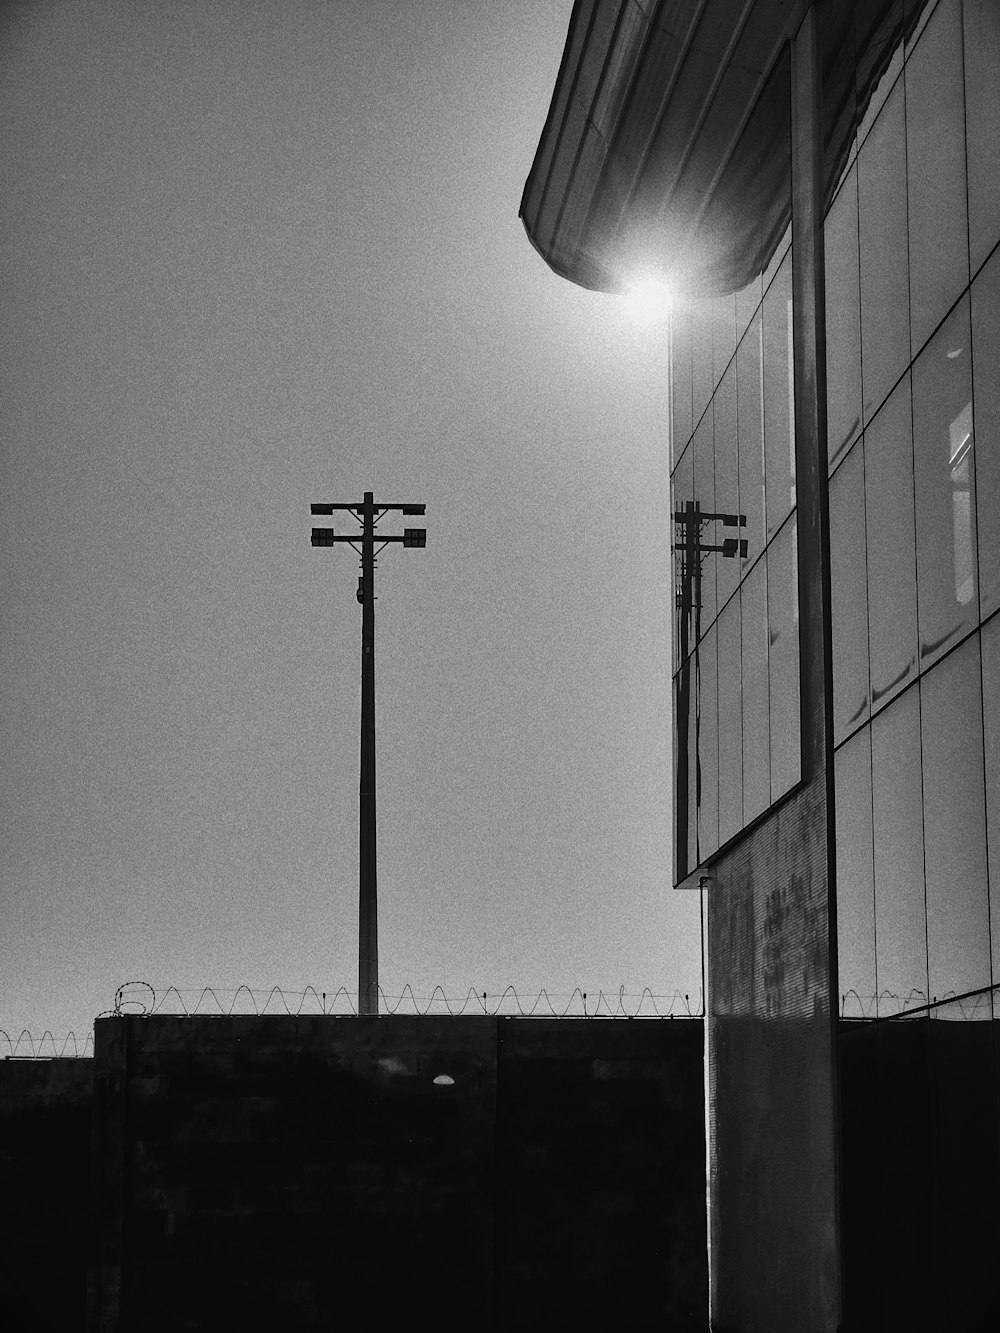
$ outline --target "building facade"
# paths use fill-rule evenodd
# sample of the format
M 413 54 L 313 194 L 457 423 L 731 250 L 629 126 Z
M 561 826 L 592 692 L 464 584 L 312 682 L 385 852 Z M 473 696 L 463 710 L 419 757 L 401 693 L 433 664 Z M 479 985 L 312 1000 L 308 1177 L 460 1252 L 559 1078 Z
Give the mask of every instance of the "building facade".
M 527 233 L 548 264 L 572 281 L 614 292 L 651 269 L 672 285 L 670 444 L 674 529 L 674 883 L 707 894 L 713 1327 L 721 1329 L 1000 1327 L 1000 1304 L 988 1275 L 1000 1233 L 989 1215 L 1000 1179 L 1000 528 L 1000 6 L 989 0 L 831 0 L 810 4 L 578 0 L 548 119 L 521 205 Z

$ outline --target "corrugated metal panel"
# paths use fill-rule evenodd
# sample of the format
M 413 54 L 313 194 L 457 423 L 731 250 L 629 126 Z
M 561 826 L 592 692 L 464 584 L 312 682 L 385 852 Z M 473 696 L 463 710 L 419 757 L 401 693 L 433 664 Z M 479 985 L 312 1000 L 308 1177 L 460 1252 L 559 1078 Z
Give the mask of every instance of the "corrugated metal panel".
M 522 201 L 522 213 L 537 220 L 548 183 L 554 157 L 561 141 L 567 110 L 577 74 L 587 46 L 591 20 L 598 0 L 577 0 L 573 10 L 560 68 L 547 119 L 526 184 Z M 543 248 L 536 237 L 532 236 L 533 242 Z
M 520 211 L 529 236 L 553 269 L 580 284 L 614 291 L 637 261 L 675 266 L 683 251 L 693 255 L 689 232 L 701 217 L 785 39 L 789 5 L 781 0 L 748 0 L 737 10 L 729 0 L 666 0 L 652 7 L 629 0 L 581 0 L 574 10 L 567 47 L 549 118 L 525 190 Z M 709 289 L 713 277 L 687 262 L 692 289 Z
M 766 268 L 788 222 L 790 186 L 786 148 L 790 133 L 788 42 L 799 26 L 805 5 L 799 0 L 664 0 L 654 5 L 632 0 L 577 0 L 551 110 L 522 199 L 521 216 L 532 242 L 555 271 L 582 286 L 618 291 L 637 266 L 660 268 L 690 295 L 711 295 L 739 290 Z M 824 105 L 824 193 L 828 203 L 851 151 L 855 130 L 898 44 L 918 21 L 923 5 L 908 7 L 904 25 L 902 0 L 878 0 L 854 6 L 830 2 L 818 5 Z

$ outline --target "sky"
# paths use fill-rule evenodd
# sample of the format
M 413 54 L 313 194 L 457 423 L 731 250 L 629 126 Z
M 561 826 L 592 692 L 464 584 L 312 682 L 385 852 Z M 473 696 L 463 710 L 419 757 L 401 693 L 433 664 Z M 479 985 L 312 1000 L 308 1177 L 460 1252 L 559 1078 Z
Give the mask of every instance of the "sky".
M 621 298 L 583 291 L 552 275 L 528 241 L 517 212 L 558 71 L 572 0 L 170 0 L 36 0 L 0 10 L 0 378 L 0 700 L 0 1030 L 85 1032 L 128 979 L 181 988 L 357 989 L 360 612 L 354 550 L 310 547 L 311 501 L 425 502 L 427 549 L 388 548 L 378 562 L 376 616 L 380 982 L 386 995 L 479 992 L 699 993 L 698 897 L 671 890 L 670 550 L 666 323 L 641 319 Z

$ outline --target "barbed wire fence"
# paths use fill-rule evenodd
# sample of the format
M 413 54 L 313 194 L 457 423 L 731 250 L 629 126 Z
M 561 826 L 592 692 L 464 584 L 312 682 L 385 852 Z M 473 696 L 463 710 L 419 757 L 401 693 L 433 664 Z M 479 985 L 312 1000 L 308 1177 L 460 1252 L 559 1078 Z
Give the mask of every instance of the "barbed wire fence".
M 680 1019 L 705 1017 L 701 994 L 637 992 L 574 989 L 571 993 L 542 990 L 523 997 L 512 984 L 497 992 L 480 991 L 470 986 L 463 999 L 446 995 L 441 986 L 435 986 L 429 995 L 417 993 L 408 983 L 398 995 L 389 995 L 379 987 L 380 1013 L 385 1016 L 471 1015 L 534 1018 L 643 1019 Z M 326 991 L 307 985 L 303 991 L 285 987 L 255 988 L 250 986 L 185 988 L 171 985 L 159 990 L 145 981 L 128 981 L 117 989 L 113 1006 L 96 1017 L 229 1016 L 309 1015 L 348 1016 L 357 1015 L 357 992 L 343 987 Z M 875 995 L 862 996 L 853 988 L 841 996 L 840 1017 L 868 1023 L 930 1015 L 959 1021 L 985 1021 L 1000 1013 L 1000 984 L 961 994 L 951 991 L 938 998 L 914 987 L 905 995 L 886 989 Z M 39 1060 L 91 1058 L 94 1052 L 94 1029 L 79 1037 L 73 1030 L 60 1037 L 47 1028 L 38 1038 L 25 1028 L 17 1035 L 0 1027 L 0 1059 Z
M 523 997 L 512 984 L 497 992 L 480 991 L 471 986 L 463 997 L 448 996 L 440 985 L 427 994 L 417 993 L 409 983 L 396 996 L 379 987 L 379 1011 L 384 1016 L 466 1015 L 557 1018 L 572 1017 L 601 1018 L 689 1018 L 702 1016 L 701 997 L 675 991 L 671 995 L 655 994 L 647 987 L 640 993 L 626 993 L 624 986 L 616 992 L 574 990 L 570 993 L 541 990 Z M 275 986 L 265 990 L 242 985 L 234 989 L 208 986 L 192 989 L 169 986 L 160 993 L 147 982 L 126 982 L 119 988 L 111 1014 L 209 1016 L 285 1014 L 291 1016 L 309 1014 L 344 1016 L 357 1015 L 357 992 L 342 987 L 326 992 L 309 985 L 302 991 Z
M 15 1038 L 5 1030 L 0 1029 L 0 1059 L 68 1059 L 91 1058 L 94 1053 L 94 1037 L 92 1029 L 81 1039 L 72 1030 L 64 1036 L 56 1036 L 47 1028 L 38 1039 L 25 1029 Z
M 995 1011 L 1000 1017 L 1000 984 L 995 984 L 959 994 L 952 989 L 941 996 L 929 994 L 924 990 L 913 988 L 905 995 L 886 989 L 875 995 L 862 997 L 853 987 L 841 997 L 840 1017 L 872 1022 L 910 1017 L 930 1016 L 961 1021 L 985 1021 L 993 1018 Z
M 463 997 L 448 996 L 440 985 L 427 994 L 421 994 L 408 983 L 397 996 L 379 988 L 380 1012 L 383 1016 L 451 1016 L 474 1015 L 522 1017 L 613 1019 L 672 1019 L 702 1017 L 701 997 L 675 991 L 669 995 L 656 993 L 645 987 L 641 993 L 595 991 L 551 992 L 545 989 L 523 996 L 512 984 L 498 992 L 480 991 L 471 986 Z M 97 1018 L 128 1016 L 235 1016 L 306 1015 L 351 1016 L 357 1014 L 357 992 L 343 987 L 325 991 L 310 985 L 301 990 L 284 987 L 256 988 L 245 984 L 234 988 L 211 986 L 188 988 L 171 985 L 158 989 L 146 981 L 128 981 L 117 989 L 113 1007 L 98 1014 Z M 90 1058 L 95 1050 L 93 1028 L 82 1039 L 72 1032 L 61 1038 L 46 1029 L 38 1039 L 26 1029 L 18 1035 L 0 1028 L 0 1059 Z

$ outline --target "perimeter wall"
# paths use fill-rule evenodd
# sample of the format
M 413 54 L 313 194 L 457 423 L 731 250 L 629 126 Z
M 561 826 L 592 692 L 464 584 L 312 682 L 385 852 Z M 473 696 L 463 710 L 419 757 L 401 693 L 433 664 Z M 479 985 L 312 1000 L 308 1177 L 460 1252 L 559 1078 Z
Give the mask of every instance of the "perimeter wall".
M 91 1059 L 0 1059 L 0 1328 L 60 1333 L 82 1328 L 86 1297 L 88 1203 L 91 1162 L 91 1112 L 94 1063 Z
M 644 1328 L 703 1330 L 708 1326 L 702 1021 L 698 1020 L 602 1021 L 448 1017 L 343 1018 L 303 1017 L 123 1017 L 98 1021 L 95 1044 L 95 1193 L 92 1199 L 89 1330 L 177 1333 L 181 1330 L 327 1330 L 358 1313 L 367 1328 L 597 1329 Z

